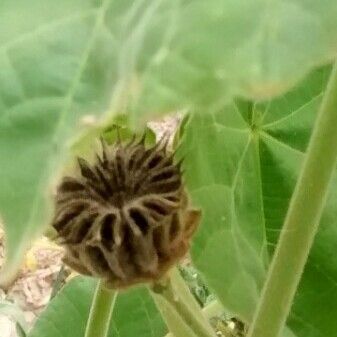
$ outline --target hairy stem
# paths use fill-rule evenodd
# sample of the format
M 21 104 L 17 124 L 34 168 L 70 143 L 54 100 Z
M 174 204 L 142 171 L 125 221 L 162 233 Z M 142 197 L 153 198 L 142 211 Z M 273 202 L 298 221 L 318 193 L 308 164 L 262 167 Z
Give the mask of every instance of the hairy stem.
M 101 281 L 99 281 L 96 289 L 92 304 L 90 311 L 85 333 L 85 337 L 106 337 L 108 333 L 110 322 L 115 301 L 118 292 L 107 289 Z
M 318 115 L 299 178 L 292 197 L 288 211 L 273 258 L 262 293 L 248 336 L 253 337 L 275 337 L 280 336 L 286 321 L 298 285 L 314 239 L 325 203 L 329 185 L 336 166 L 337 152 L 337 62 L 331 72 L 330 79 Z
M 180 275 L 178 270 L 174 269 L 170 273 L 168 281 L 164 283 L 158 283 L 150 288 L 150 292 L 170 331 L 176 337 L 214 337 L 215 333 L 206 319 L 203 314 L 200 307 L 189 290 L 183 279 Z

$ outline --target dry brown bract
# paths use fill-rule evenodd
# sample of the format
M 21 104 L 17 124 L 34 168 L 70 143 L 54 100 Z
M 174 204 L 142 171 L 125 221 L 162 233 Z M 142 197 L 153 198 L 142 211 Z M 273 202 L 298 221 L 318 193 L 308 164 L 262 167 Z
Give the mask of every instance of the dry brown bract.
M 180 164 L 174 164 L 173 154 L 168 154 L 166 142 L 164 138 L 152 148 L 146 148 L 143 138 L 139 143 L 132 141 L 126 144 L 119 142 L 110 146 L 102 142 L 103 151 L 101 156 L 97 156 L 95 164 L 91 166 L 83 159 L 79 159 L 80 174 L 76 177 L 64 177 L 58 189 L 53 225 L 66 249 L 65 262 L 79 272 L 104 279 L 109 287 L 125 287 L 142 282 L 150 282 L 160 279 L 172 265 L 185 255 L 189 247 L 189 241 L 200 219 L 200 211 L 188 207 L 187 196 L 182 183 Z

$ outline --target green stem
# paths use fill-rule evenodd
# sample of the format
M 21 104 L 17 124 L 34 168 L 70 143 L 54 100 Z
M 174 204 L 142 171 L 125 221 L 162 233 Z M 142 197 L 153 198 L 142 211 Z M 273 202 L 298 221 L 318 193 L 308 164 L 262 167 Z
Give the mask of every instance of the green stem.
M 324 96 L 307 151 L 304 163 L 292 197 L 288 211 L 273 258 L 262 293 L 248 336 L 253 337 L 276 337 L 280 335 L 284 326 L 311 247 L 317 230 L 326 199 L 329 185 L 336 166 L 337 152 L 337 62 L 332 71 L 328 85 Z
M 96 289 L 92 304 L 90 311 L 85 333 L 85 337 L 106 337 L 108 333 L 111 318 L 113 309 L 117 294 L 118 292 L 107 289 L 104 285 L 102 281 L 99 281 Z
M 214 317 L 218 317 L 222 315 L 225 311 L 223 307 L 217 300 L 214 300 L 206 306 L 202 308 L 202 312 L 204 317 L 209 321 L 210 319 Z M 166 334 L 165 337 L 176 337 L 170 332 Z
M 213 300 L 213 301 L 206 305 L 202 310 L 205 317 L 209 320 L 213 317 L 215 317 L 223 315 L 225 312 L 225 310 L 218 300 Z
M 175 337 L 214 337 L 215 334 L 212 328 L 203 314 L 200 307 L 189 290 L 187 286 L 177 270 L 175 269 L 170 272 L 168 282 L 155 284 L 150 290 L 150 292 L 169 329 Z

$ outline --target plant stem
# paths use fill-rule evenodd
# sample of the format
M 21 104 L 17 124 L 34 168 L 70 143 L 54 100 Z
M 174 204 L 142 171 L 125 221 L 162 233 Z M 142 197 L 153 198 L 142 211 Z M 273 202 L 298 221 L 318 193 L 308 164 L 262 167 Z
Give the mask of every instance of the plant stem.
M 292 197 L 288 211 L 273 258 L 262 293 L 248 336 L 253 337 L 275 337 L 279 336 L 286 322 L 289 311 L 315 236 L 326 200 L 329 184 L 336 167 L 337 149 L 337 61 L 331 74 L 309 144 L 304 162 Z
M 189 290 L 183 279 L 180 275 L 178 270 L 175 269 L 170 272 L 168 281 L 165 283 L 156 283 L 150 290 L 150 292 L 167 325 L 172 334 L 176 337 L 214 337 L 215 333 L 203 314 L 200 307 Z
M 102 281 L 99 281 L 96 289 L 92 304 L 90 311 L 85 333 L 85 337 L 106 337 L 108 333 L 111 317 L 117 294 L 117 292 L 106 288 Z
M 221 304 L 216 300 L 213 300 L 213 301 L 204 307 L 203 306 L 202 310 L 203 315 L 208 321 L 213 317 L 221 316 L 223 313 L 224 315 L 225 310 Z M 170 332 L 166 334 L 165 337 L 176 337 Z

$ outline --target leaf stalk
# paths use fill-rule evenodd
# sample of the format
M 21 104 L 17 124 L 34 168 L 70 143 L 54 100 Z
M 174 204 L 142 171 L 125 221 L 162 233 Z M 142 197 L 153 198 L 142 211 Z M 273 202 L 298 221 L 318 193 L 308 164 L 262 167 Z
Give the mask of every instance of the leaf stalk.
M 117 295 L 117 291 L 110 290 L 105 287 L 102 281 L 99 281 L 95 292 L 87 323 L 85 334 L 85 337 L 107 337 L 109 329 L 112 314 Z
M 169 329 L 173 336 L 178 337 L 215 337 L 215 333 L 207 320 L 203 314 L 200 307 L 189 290 L 177 269 L 173 269 L 170 273 L 167 282 L 161 282 L 154 285 L 150 288 L 150 292 Z

